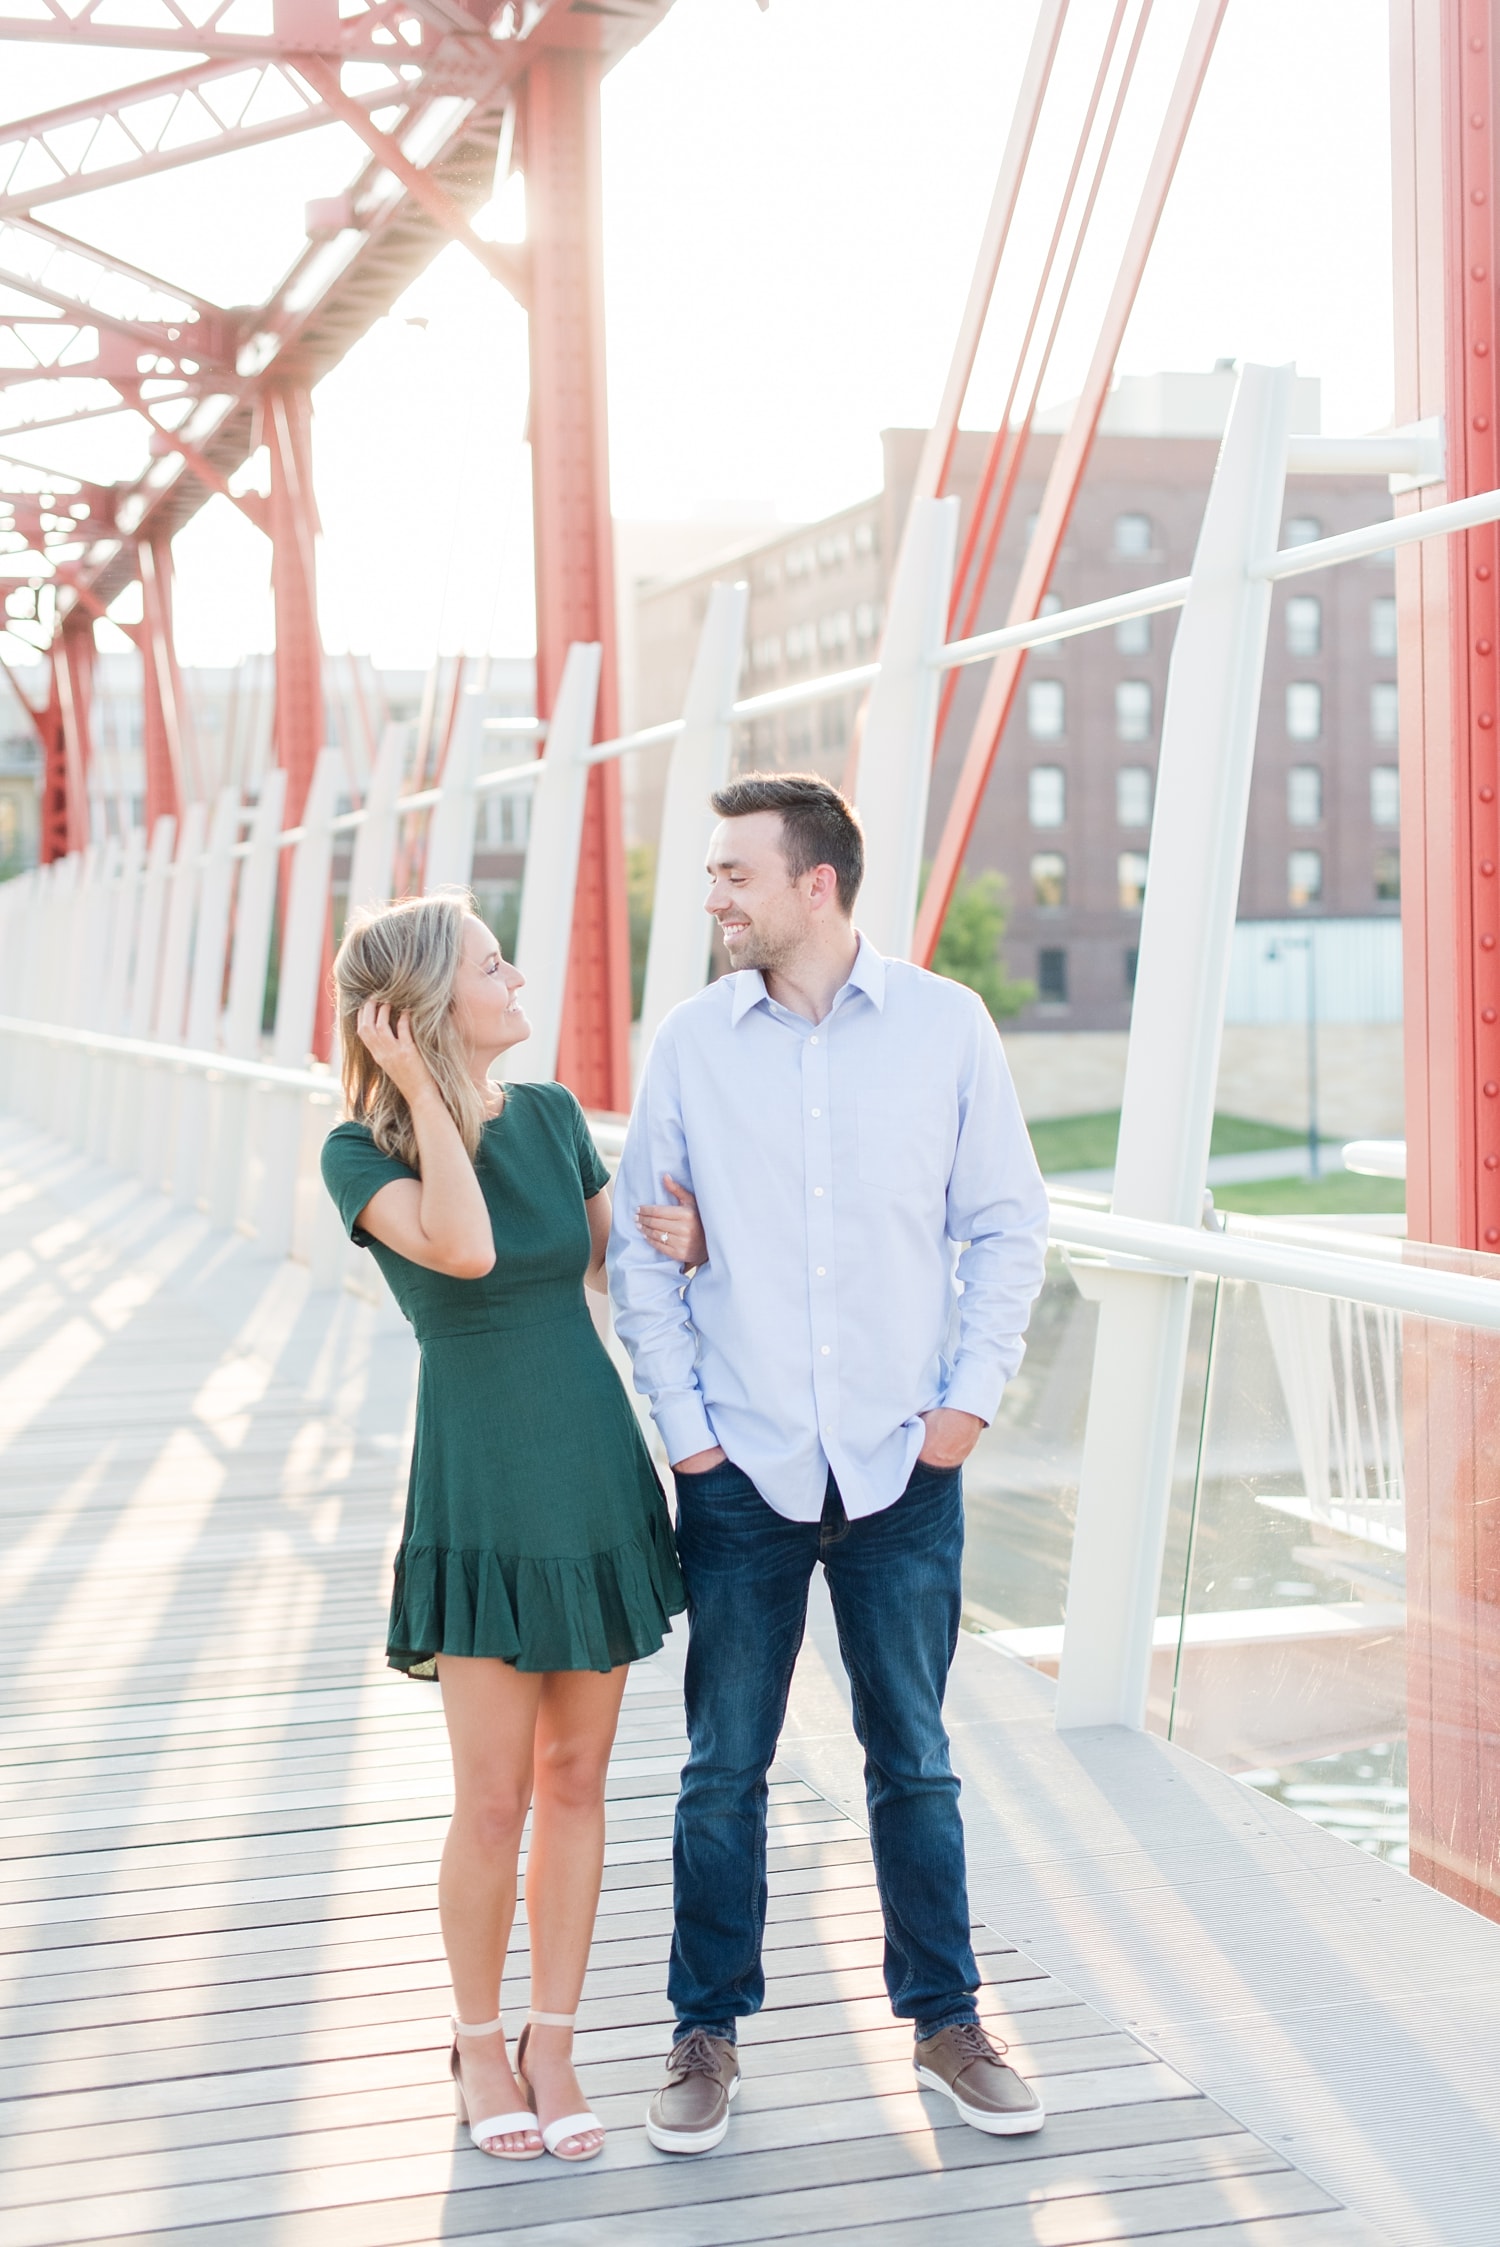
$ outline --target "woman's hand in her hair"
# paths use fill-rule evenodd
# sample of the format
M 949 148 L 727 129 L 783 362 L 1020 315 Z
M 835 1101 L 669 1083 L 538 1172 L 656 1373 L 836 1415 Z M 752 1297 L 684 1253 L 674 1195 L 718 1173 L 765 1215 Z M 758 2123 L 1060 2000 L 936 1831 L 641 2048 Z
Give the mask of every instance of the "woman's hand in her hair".
M 390 1004 L 372 999 L 362 1003 L 356 1021 L 357 1034 L 370 1056 L 410 1105 L 434 1083 L 429 1070 L 412 1036 L 409 1017 L 403 1013 L 392 1028 Z
M 708 1262 L 709 1254 L 695 1196 L 668 1175 L 663 1176 L 663 1185 L 674 1198 L 673 1205 L 639 1207 L 636 1213 L 638 1225 L 644 1236 L 661 1256 L 693 1269 Z

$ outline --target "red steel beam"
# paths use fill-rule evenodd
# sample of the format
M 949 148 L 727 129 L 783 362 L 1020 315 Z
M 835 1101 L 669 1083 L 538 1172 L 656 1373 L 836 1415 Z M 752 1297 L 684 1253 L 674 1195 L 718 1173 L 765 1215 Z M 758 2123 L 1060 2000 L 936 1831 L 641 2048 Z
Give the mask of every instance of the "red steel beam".
M 1500 1253 L 1500 769 L 1495 742 L 1500 708 L 1500 537 L 1492 527 L 1400 550 L 1397 560 L 1409 1234 L 1416 1239 Z M 1403 1357 L 1408 1549 L 1407 1634 L 1412 1873 L 1492 1918 L 1500 1918 L 1500 1516 L 1493 1468 L 1500 1431 L 1500 1352 L 1493 1338 L 1406 1321 Z M 1402 514 L 1494 487 L 1499 480 L 1496 276 L 1500 271 L 1500 0 L 1392 0 L 1393 171 L 1398 423 L 1442 414 L 1446 432 L 1447 481 L 1397 500 Z
M 524 80 L 523 120 L 530 248 L 530 438 L 533 460 L 539 714 L 550 714 L 570 642 L 600 642 L 603 652 L 597 725 L 601 739 L 615 734 L 618 723 L 616 644 L 605 388 L 598 54 L 558 47 L 536 55 Z M 629 1107 L 629 935 L 618 763 L 596 767 L 590 777 L 557 1074 L 586 1106 L 623 1113 Z
M 265 523 L 271 539 L 275 646 L 275 737 L 278 763 L 287 771 L 286 823 L 299 823 L 324 734 L 323 663 L 316 604 L 316 516 L 311 470 L 311 405 L 308 390 L 293 384 L 269 388 L 264 401 L 263 433 L 270 460 L 270 491 Z
M 149 834 L 164 813 L 180 818 L 187 794 L 181 715 L 182 704 L 173 633 L 172 562 L 170 543 L 164 539 L 141 539 L 138 560 L 144 614 L 137 638 L 142 653 L 143 731 L 146 774 L 146 826 Z
M 1227 0 L 1199 0 L 1084 385 L 1069 427 L 1058 445 L 1006 621 L 1029 622 L 1039 613 L 1086 466 L 1114 366 L 1227 5 Z M 1025 660 L 1024 650 L 1000 655 L 993 662 L 942 831 L 917 919 L 913 957 L 929 966 L 962 868 L 999 742 L 1010 713 Z
M 61 725 L 63 758 L 67 787 L 67 850 L 84 850 L 89 840 L 88 781 L 92 763 L 91 711 L 94 661 L 93 625 L 86 613 L 68 617 L 53 644 L 52 657 Z

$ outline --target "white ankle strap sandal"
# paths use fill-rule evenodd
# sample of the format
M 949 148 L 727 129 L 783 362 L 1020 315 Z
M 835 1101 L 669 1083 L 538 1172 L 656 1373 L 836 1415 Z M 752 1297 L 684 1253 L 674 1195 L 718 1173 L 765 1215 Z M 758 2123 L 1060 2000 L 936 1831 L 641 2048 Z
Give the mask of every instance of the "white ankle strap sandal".
M 562 2117 L 542 2127 L 540 2136 L 547 2151 L 560 2159 L 578 2161 L 594 2158 L 602 2149 L 602 2144 L 571 2154 L 561 2154 L 558 2148 L 572 2138 L 593 2131 L 603 2134 L 604 2126 L 592 2112 L 586 2110 Z M 576 2023 L 577 2014 L 566 2016 L 533 2010 L 528 2012 L 527 2031 L 532 2026 L 572 2029 Z M 535 2097 L 532 2087 L 522 2071 L 526 2031 L 517 2048 L 517 2073 L 529 2095 Z
M 471 2118 L 462 2081 L 458 2043 L 459 2036 L 481 2038 L 501 2033 L 504 2025 L 501 2017 L 484 2024 L 465 2023 L 452 2016 L 454 2039 L 450 2060 L 450 2070 L 454 2081 L 456 2114 L 459 2122 L 467 2122 L 472 2143 L 479 2150 L 501 2159 L 528 2160 L 539 2158 L 543 2149 L 540 2144 L 511 2150 L 488 2146 L 487 2140 L 517 2135 L 540 2136 L 536 2114 L 528 2109 L 476 2119 Z

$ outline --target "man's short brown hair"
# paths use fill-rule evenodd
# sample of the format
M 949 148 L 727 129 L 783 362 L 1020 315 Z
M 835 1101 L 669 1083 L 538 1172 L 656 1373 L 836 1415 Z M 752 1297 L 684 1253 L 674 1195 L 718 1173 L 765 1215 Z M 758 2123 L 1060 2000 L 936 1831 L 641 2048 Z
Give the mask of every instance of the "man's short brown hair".
M 845 916 L 851 916 L 864 875 L 864 840 L 857 814 L 839 791 L 817 775 L 802 773 L 773 774 L 747 773 L 711 795 L 711 807 L 720 818 L 731 819 L 769 810 L 781 817 L 784 855 L 793 881 L 825 863 L 836 872 L 838 903 Z

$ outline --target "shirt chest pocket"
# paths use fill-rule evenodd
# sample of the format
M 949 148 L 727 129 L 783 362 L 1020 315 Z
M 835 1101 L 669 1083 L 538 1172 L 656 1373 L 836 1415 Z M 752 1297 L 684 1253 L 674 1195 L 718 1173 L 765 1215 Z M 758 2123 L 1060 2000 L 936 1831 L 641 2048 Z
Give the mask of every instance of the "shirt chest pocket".
M 934 1088 L 896 1087 L 862 1092 L 857 1097 L 858 1166 L 861 1183 L 895 1194 L 915 1199 L 944 1195 L 952 1165 L 955 1138 L 950 1103 Z

